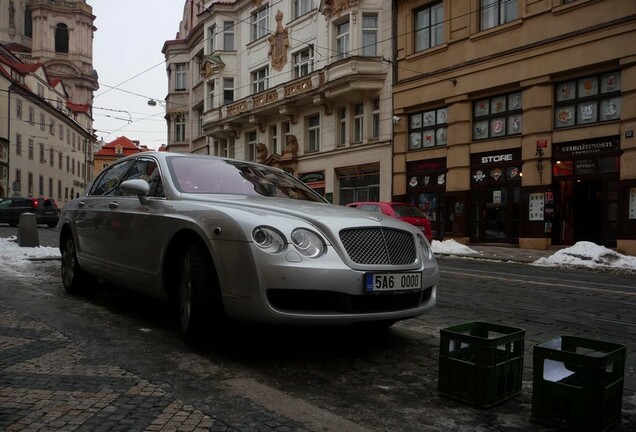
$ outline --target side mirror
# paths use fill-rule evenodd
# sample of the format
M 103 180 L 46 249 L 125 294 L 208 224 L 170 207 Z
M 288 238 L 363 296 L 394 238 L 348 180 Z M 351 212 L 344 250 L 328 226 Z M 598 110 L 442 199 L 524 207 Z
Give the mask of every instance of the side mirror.
M 147 181 L 140 179 L 133 179 L 131 180 L 127 180 L 122 183 L 120 187 L 123 194 L 128 195 L 136 195 L 141 203 L 144 204 L 148 201 L 147 197 L 150 191 L 150 187 Z

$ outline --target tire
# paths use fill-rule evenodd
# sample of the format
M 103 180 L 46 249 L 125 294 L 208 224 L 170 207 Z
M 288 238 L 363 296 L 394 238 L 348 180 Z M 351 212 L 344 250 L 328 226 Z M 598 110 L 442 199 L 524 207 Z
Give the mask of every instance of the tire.
M 186 247 L 181 257 L 179 270 L 178 285 L 178 299 L 180 323 L 183 337 L 189 343 L 201 342 L 204 336 L 209 336 L 213 329 L 213 324 L 220 324 L 225 320 L 216 275 L 207 252 L 200 244 L 190 243 Z
M 62 243 L 61 258 L 61 278 L 66 292 L 70 294 L 79 294 L 86 290 L 85 288 L 88 281 L 77 260 L 76 246 L 72 235 L 68 234 L 64 238 Z
M 57 223 L 50 222 L 48 224 L 47 222 L 47 226 L 50 228 L 53 228 L 57 226 Z
M 9 225 L 12 227 L 16 227 L 18 226 L 18 222 L 9 222 Z

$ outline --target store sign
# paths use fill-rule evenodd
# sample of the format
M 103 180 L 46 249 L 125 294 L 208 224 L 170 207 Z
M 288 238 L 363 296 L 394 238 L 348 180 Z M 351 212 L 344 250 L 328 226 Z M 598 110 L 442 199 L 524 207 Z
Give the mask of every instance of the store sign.
M 324 171 L 319 171 L 321 172 L 314 172 L 302 174 L 300 176 L 300 180 L 305 183 L 309 183 L 322 182 L 325 180 L 325 175 Z
M 483 156 L 481 159 L 481 164 L 498 163 L 505 162 L 514 160 L 513 155 L 512 153 L 509 153 L 505 154 L 487 156 Z
M 608 139 L 610 140 L 597 141 L 593 142 L 587 141 L 566 143 L 555 145 L 555 157 L 563 157 L 581 155 L 585 155 L 609 153 L 613 153 L 619 150 L 619 143 L 618 139 Z

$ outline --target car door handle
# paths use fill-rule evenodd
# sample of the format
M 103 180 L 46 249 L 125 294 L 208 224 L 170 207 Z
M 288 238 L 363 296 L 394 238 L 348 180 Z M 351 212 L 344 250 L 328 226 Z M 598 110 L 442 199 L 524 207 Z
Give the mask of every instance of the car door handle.
M 78 203 L 78 207 L 84 207 L 86 205 L 85 202 L 81 201 L 79 202 Z
M 110 202 L 109 204 L 109 208 L 111 209 L 115 209 L 118 208 L 118 203 L 116 202 Z

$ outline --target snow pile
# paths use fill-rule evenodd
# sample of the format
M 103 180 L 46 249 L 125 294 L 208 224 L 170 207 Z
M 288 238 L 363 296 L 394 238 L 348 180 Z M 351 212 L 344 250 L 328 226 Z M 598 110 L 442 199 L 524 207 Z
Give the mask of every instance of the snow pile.
M 593 268 L 608 268 L 631 269 L 636 269 L 636 257 L 628 256 L 623 255 L 612 250 L 586 241 L 580 241 L 571 247 L 560 250 L 546 258 L 541 258 L 534 262 L 533 265 L 542 266 L 560 266 L 564 265 L 577 266 L 581 266 Z
M 431 248 L 434 253 L 453 255 L 469 255 L 478 254 L 480 253 L 454 240 L 451 239 L 443 241 L 433 240 L 431 244 Z

